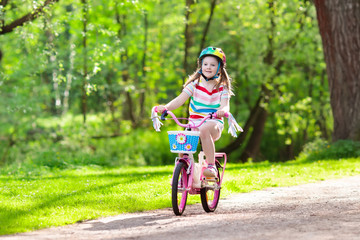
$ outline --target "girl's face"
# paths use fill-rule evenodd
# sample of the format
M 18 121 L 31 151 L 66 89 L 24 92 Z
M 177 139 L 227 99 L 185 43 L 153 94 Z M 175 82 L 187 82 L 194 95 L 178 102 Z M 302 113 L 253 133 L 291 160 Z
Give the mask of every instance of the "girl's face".
M 208 78 L 212 78 L 216 74 L 218 67 L 218 65 L 219 63 L 217 58 L 212 56 L 207 56 L 203 59 L 202 64 L 202 73 Z

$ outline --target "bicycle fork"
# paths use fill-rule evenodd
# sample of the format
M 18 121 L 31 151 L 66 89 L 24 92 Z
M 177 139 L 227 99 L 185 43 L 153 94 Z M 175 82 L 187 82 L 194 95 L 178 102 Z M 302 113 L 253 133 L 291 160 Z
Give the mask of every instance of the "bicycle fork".
M 177 157 L 175 159 L 175 166 L 173 171 L 172 178 L 170 184 L 172 185 L 174 174 L 176 167 L 179 162 L 183 162 L 187 167 L 186 174 L 187 179 L 188 177 L 187 186 L 184 186 L 178 187 L 179 192 L 188 191 L 190 191 L 192 187 L 193 181 L 193 176 L 194 160 L 192 156 L 192 154 L 190 154 L 191 156 L 184 154 L 185 155 L 181 158 Z M 181 176 L 184 177 L 186 176 Z

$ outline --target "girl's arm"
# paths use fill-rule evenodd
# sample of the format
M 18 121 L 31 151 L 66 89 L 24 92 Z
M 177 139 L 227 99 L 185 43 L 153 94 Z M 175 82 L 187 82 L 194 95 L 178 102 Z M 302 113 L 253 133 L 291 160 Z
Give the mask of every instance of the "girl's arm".
M 160 105 L 157 107 L 158 111 L 162 113 L 165 109 L 170 110 L 174 110 L 181 106 L 189 99 L 189 95 L 187 93 L 183 92 L 181 94 L 164 106 L 165 105 Z
M 230 111 L 230 103 L 229 105 L 230 98 L 226 98 L 222 99 L 220 103 L 220 107 L 216 113 L 218 117 L 222 118 L 222 116 L 223 118 L 225 113 Z

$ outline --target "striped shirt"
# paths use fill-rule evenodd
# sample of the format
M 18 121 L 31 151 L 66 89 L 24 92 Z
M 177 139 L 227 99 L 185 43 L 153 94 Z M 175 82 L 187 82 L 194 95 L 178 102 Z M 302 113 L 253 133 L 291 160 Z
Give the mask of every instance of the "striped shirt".
M 214 89 L 210 92 L 206 89 L 201 80 L 197 80 L 199 81 L 194 81 L 188 84 L 182 91 L 186 93 L 191 97 L 189 108 L 189 113 L 190 117 L 189 119 L 197 124 L 205 117 L 210 113 L 216 112 L 220 108 L 221 100 L 224 99 L 229 99 L 230 95 L 228 89 L 224 85 L 220 85 L 219 89 Z M 216 119 L 223 124 L 223 118 Z

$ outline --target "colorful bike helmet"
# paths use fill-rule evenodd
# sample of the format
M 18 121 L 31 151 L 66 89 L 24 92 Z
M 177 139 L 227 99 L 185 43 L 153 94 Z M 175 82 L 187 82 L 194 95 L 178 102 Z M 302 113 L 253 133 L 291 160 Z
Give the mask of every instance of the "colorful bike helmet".
M 226 58 L 225 54 L 222 50 L 221 48 L 212 47 L 208 47 L 204 49 L 203 49 L 199 57 L 199 64 L 203 65 L 202 64 L 202 61 L 204 57 L 209 56 L 213 56 L 220 60 L 219 61 L 219 62 L 216 74 L 212 77 L 211 78 L 207 78 L 202 72 L 202 69 L 199 69 L 201 70 L 197 73 L 200 73 L 206 81 L 217 79 L 219 77 L 218 72 L 219 74 L 220 65 L 225 66 L 226 62 Z
M 225 54 L 221 48 L 211 47 L 211 46 L 202 50 L 199 57 L 200 60 L 206 56 L 214 56 L 221 60 L 221 62 L 224 66 L 226 63 L 226 58 Z

